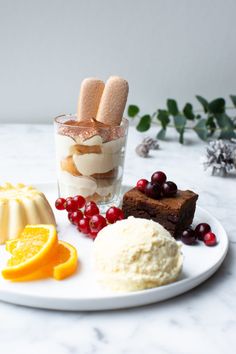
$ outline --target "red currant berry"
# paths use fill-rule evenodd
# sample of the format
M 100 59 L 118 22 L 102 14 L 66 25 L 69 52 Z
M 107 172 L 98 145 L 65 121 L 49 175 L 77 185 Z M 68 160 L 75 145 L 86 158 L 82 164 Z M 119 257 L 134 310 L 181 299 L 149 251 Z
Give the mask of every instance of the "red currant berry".
M 65 208 L 68 212 L 72 212 L 77 211 L 77 202 L 72 199 L 67 198 Z
M 83 213 L 79 210 L 78 210 L 74 212 L 69 212 L 68 214 L 68 218 L 72 224 L 77 225 L 78 225 L 79 221 L 83 218 Z
M 181 239 L 182 242 L 188 245 L 192 245 L 196 243 L 196 235 L 194 230 L 190 228 L 188 228 L 182 232 Z
M 117 222 L 119 220 L 123 220 L 124 218 L 124 214 L 122 210 L 120 209 L 119 209 L 120 211 Z
M 203 241 L 204 235 L 211 231 L 211 228 L 209 224 L 205 223 L 201 223 L 197 225 L 195 229 L 196 234 L 199 240 Z
M 157 184 L 161 185 L 165 183 L 167 178 L 165 173 L 161 171 L 157 171 L 156 173 L 155 171 L 151 177 L 151 180 L 152 184 Z
M 148 183 L 149 182 L 145 179 L 142 179 L 138 180 L 138 181 L 136 185 L 136 187 L 140 192 L 145 193 L 145 189 Z
M 216 239 L 216 235 L 212 232 L 209 232 L 205 234 L 203 238 L 203 242 L 204 240 L 205 245 L 209 246 L 213 246 L 216 245 L 217 241 Z
M 66 200 L 63 198 L 59 198 L 55 201 L 55 205 L 56 209 L 60 210 L 64 210 L 65 208 Z
M 178 189 L 176 184 L 175 183 L 171 181 L 169 181 L 165 182 L 162 186 L 162 192 L 164 197 L 172 197 L 176 195 Z
M 92 232 L 97 232 L 97 233 L 103 228 L 107 225 L 106 219 L 101 215 L 99 213 L 98 215 L 94 215 L 90 218 L 89 225 Z
M 91 201 L 85 204 L 85 208 L 84 212 L 85 216 L 90 218 L 91 217 L 94 215 L 100 214 L 99 213 L 99 209 L 95 202 Z
M 155 184 L 151 184 L 153 183 L 149 182 L 146 187 L 145 190 L 145 192 L 146 196 L 147 196 L 153 199 L 160 199 L 161 197 L 162 190 L 161 185 Z
M 88 235 L 88 237 L 94 240 L 97 236 L 98 232 L 96 231 L 90 231 Z
M 84 207 L 86 201 L 84 197 L 79 195 L 76 196 L 72 198 L 74 199 L 72 200 L 76 201 L 77 205 L 77 208 L 80 209 Z
M 89 218 L 85 217 L 83 217 L 80 221 L 79 219 L 78 226 L 78 230 L 83 233 L 85 234 L 89 234 L 91 230 L 90 229 L 89 222 Z
M 106 214 L 106 218 L 109 223 L 112 224 L 119 220 L 124 219 L 124 214 L 122 210 L 116 207 L 111 207 L 107 210 Z

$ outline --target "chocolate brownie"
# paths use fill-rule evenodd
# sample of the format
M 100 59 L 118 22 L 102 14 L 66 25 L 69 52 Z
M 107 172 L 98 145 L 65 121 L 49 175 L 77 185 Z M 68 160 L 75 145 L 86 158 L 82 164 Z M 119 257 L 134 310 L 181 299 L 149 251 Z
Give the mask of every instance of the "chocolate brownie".
M 189 190 L 184 191 L 178 190 L 178 191 L 175 197 L 158 199 L 158 200 L 150 198 L 135 188 L 133 188 L 124 194 L 122 207 L 125 217 L 132 216 L 142 218 L 151 219 L 159 223 L 170 232 L 173 237 L 178 237 L 180 233 L 192 223 L 195 211 L 198 195 Z

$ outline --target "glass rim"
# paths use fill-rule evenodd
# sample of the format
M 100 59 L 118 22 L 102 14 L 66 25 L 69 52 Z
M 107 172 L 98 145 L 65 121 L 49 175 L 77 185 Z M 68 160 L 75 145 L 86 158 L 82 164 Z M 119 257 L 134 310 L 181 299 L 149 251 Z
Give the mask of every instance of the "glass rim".
M 76 114 L 63 114 L 56 116 L 54 119 L 54 123 L 58 124 L 62 126 L 69 127 L 73 129 L 74 128 L 78 128 L 78 126 L 74 126 L 69 124 L 67 124 L 64 122 L 59 121 L 60 118 L 64 118 L 67 117 L 72 119 L 75 120 L 74 118 L 77 117 Z M 124 124 L 116 125 L 108 125 L 104 127 L 99 127 L 99 129 L 117 128 L 127 128 L 129 124 L 129 120 L 125 117 L 122 117 L 121 123 L 125 123 Z M 84 125 L 80 125 L 79 128 L 88 128 L 88 127 L 85 123 Z

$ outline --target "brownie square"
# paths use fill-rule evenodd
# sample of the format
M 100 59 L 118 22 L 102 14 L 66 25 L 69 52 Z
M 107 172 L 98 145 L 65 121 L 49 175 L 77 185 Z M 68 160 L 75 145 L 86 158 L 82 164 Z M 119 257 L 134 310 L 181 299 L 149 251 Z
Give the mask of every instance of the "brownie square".
M 129 216 L 150 219 L 159 223 L 171 233 L 171 235 L 177 238 L 183 230 L 190 226 L 193 220 L 196 206 L 196 202 L 199 196 L 190 190 L 182 191 L 179 189 L 175 197 L 168 198 L 164 198 L 156 200 L 146 196 L 146 195 L 134 188 L 124 194 L 123 199 L 122 209 L 126 218 Z

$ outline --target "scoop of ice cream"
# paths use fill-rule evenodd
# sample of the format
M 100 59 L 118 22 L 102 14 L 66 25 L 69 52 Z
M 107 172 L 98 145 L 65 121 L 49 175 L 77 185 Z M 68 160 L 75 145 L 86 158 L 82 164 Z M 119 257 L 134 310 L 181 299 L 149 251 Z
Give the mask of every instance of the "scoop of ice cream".
M 93 244 L 93 257 L 94 265 L 99 281 L 106 287 L 116 291 L 132 291 L 150 288 L 170 283 L 176 280 L 181 271 L 183 259 L 180 248 L 178 244 L 168 231 L 164 229 L 161 225 L 151 220 L 129 217 L 129 218 L 103 228 L 99 233 Z

